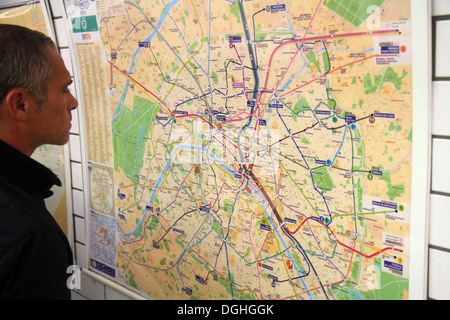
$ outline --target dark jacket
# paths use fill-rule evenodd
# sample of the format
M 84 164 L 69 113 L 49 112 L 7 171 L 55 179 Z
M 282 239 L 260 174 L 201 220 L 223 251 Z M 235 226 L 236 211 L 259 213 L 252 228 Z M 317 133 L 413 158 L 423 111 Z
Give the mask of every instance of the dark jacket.
M 60 180 L 49 169 L 0 140 L 0 299 L 70 299 L 71 294 L 66 284 L 68 278 L 67 267 L 73 264 L 72 252 L 67 238 L 45 206 L 44 199 L 52 194 L 50 188 L 54 185 L 62 186 Z

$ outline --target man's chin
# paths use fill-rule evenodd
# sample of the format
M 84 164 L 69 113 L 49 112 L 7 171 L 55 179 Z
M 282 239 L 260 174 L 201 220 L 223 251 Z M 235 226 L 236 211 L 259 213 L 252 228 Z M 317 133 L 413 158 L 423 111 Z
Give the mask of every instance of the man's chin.
M 55 137 L 55 139 L 51 140 L 52 141 L 46 144 L 49 144 L 55 145 L 62 146 L 68 143 L 70 135 L 68 133 L 67 135 L 59 137 L 60 138 Z

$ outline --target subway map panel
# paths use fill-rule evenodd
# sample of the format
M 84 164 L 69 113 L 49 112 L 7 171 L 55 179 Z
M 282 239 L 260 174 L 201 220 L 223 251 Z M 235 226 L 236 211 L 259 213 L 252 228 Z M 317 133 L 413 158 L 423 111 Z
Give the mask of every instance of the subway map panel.
M 107 261 L 102 261 L 101 255 L 91 256 L 92 265 L 143 294 L 158 299 L 275 299 L 298 300 L 323 299 L 408 299 L 408 287 L 412 135 L 410 3 L 404 0 L 207 1 L 197 0 L 97 1 L 96 11 L 110 110 L 108 121 L 113 170 L 94 191 L 98 200 L 101 189 L 113 194 L 112 215 L 93 209 L 91 214 L 115 220 L 115 225 L 98 229 L 102 219 L 95 218 L 97 231 L 90 248 L 109 245 Z M 101 161 L 89 159 L 101 173 Z M 102 233 L 115 241 L 100 241 Z

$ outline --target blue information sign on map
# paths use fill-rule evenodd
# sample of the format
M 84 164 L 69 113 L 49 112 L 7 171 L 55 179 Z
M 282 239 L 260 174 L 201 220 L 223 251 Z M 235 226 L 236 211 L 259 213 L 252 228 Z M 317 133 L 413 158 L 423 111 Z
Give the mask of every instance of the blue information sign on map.
M 273 12 L 286 11 L 286 9 L 285 4 L 280 4 L 276 5 L 271 5 L 270 7 L 270 11 Z
M 229 43 L 238 43 L 242 42 L 242 40 L 241 36 L 229 36 Z

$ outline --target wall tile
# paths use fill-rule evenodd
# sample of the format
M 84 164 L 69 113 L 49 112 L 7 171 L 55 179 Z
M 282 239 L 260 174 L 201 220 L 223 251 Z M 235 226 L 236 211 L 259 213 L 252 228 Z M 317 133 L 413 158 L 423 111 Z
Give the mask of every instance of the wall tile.
M 74 216 L 75 236 L 75 241 L 85 244 L 86 244 L 86 237 L 85 220 L 82 218 L 75 216 Z
M 59 0 L 50 0 L 50 4 L 51 10 L 53 17 L 62 17 L 64 13 L 64 6 L 63 1 Z
M 70 155 L 71 160 L 74 161 L 81 162 L 81 153 L 80 136 L 71 134 L 69 139 Z
M 445 15 L 450 14 L 450 1 L 448 0 L 432 0 L 432 14 L 433 16 L 440 15 Z
M 436 21 L 436 50 L 435 55 L 436 63 L 435 72 L 435 76 L 440 77 L 450 77 L 450 60 L 448 56 L 448 52 L 450 51 L 450 41 L 448 41 L 448 36 L 450 32 L 450 20 L 445 20 L 441 21 Z
M 79 125 L 79 117 L 78 113 L 80 109 L 76 108 L 78 109 L 72 110 L 72 128 L 70 129 L 70 133 L 79 134 L 80 134 Z M 72 84 L 69 88 L 73 95 L 76 97 L 75 92 L 75 86 Z M 80 105 L 80 102 L 79 103 Z
M 77 290 L 75 290 L 76 292 L 90 300 L 105 300 L 105 291 L 104 287 L 106 287 L 100 282 L 90 277 L 84 273 L 82 271 L 81 276 L 81 288 Z
M 73 78 L 73 67 L 71 58 L 70 54 L 70 50 L 67 48 L 60 48 L 59 51 L 61 56 L 64 61 L 66 67 L 70 73 Z
M 76 215 L 80 217 L 84 217 L 84 196 L 83 191 L 81 191 L 76 189 L 72 189 L 72 200 L 73 210 L 73 214 Z
M 449 126 L 450 118 L 450 81 L 434 81 L 432 87 L 433 87 L 432 96 L 433 103 L 432 106 L 432 133 L 436 135 L 441 135 L 450 136 L 450 124 Z
M 78 189 L 82 190 L 83 188 L 83 184 L 82 167 L 80 163 L 75 162 L 71 162 L 71 166 L 72 174 L 71 173 L 72 180 L 72 187 Z
M 432 194 L 430 198 L 430 212 L 429 235 L 429 244 L 432 245 L 445 248 L 450 249 L 450 234 L 449 230 L 450 226 L 450 197 L 439 195 Z
M 450 140 L 446 139 L 440 139 L 434 138 L 432 144 L 432 178 L 431 185 L 432 191 L 436 191 L 450 193 Z
M 88 268 L 89 264 L 88 255 L 88 247 L 84 244 L 79 243 L 75 243 L 75 248 L 74 252 L 76 257 L 76 264 L 81 268 Z
M 63 18 L 58 18 L 60 19 L 55 19 L 53 20 L 56 37 L 58 47 L 67 47 L 69 46 L 68 35 L 68 30 L 67 30 L 65 22 Z
M 429 298 L 433 299 L 442 300 L 450 300 L 450 274 L 449 270 L 450 262 L 450 253 L 445 251 L 430 249 L 429 252 L 429 281 L 428 286 L 429 290 L 428 294 Z

